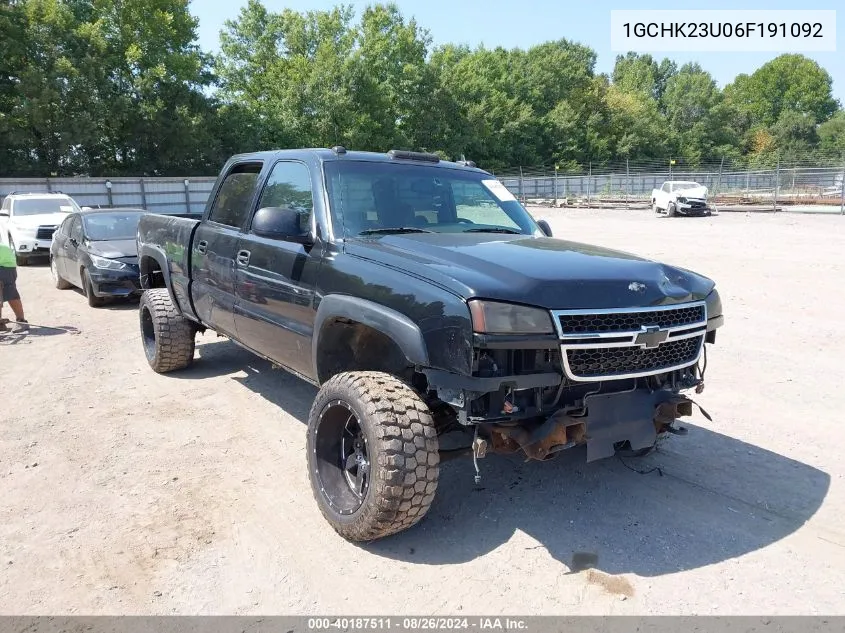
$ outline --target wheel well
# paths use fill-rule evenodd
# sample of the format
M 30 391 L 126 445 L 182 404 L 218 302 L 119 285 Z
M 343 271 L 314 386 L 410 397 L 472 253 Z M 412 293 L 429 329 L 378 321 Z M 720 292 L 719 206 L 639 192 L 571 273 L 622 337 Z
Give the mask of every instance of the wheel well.
M 157 288 L 167 287 L 165 281 L 161 266 L 155 258 L 148 256 L 143 256 L 139 264 L 141 284 L 144 289 Z
M 317 373 L 319 384 L 323 383 L 336 374 L 347 371 L 382 371 L 410 381 L 414 375 L 414 367 L 396 342 L 388 335 L 368 326 L 346 319 L 331 319 L 324 324 L 319 336 L 317 354 Z

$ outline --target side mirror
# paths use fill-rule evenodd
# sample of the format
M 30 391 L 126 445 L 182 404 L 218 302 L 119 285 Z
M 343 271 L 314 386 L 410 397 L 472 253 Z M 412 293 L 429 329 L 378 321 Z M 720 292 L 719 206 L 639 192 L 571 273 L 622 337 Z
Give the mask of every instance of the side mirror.
M 255 235 L 267 238 L 309 244 L 313 242 L 308 227 L 309 215 L 289 208 L 273 207 L 263 207 L 256 212 L 253 218 L 251 230 Z
M 0 212 L 0 217 L 10 217 L 8 212 L 2 211 L 4 212 Z
M 553 237 L 552 229 L 546 220 L 540 220 L 536 222 L 540 228 L 547 237 Z

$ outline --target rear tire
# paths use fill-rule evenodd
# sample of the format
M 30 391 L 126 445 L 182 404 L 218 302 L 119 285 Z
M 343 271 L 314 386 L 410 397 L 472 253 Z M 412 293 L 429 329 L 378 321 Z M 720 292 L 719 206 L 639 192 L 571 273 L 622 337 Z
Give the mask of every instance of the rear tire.
M 670 217 L 675 217 L 677 214 L 676 206 L 674 203 L 670 203 L 667 207 L 667 216 Z
M 56 288 L 62 290 L 71 288 L 71 284 L 62 278 L 58 272 L 54 259 L 51 255 L 50 260 L 50 264 L 51 274 Z
M 147 290 L 142 294 L 139 305 L 139 313 L 142 341 L 146 357 L 151 368 L 159 374 L 186 368 L 192 364 L 194 355 L 196 328 L 194 323 L 180 314 L 176 308 L 166 287 Z
M 661 211 L 659 207 L 653 201 L 652 206 L 652 212 L 656 214 L 659 214 Z
M 83 290 L 86 296 L 89 306 L 95 308 L 104 306 L 105 301 L 104 299 L 95 295 L 92 282 L 89 274 L 87 270 L 83 269 L 81 275 L 83 286 Z
M 400 532 L 416 524 L 427 512 L 434 498 L 439 478 L 439 443 L 431 413 L 427 405 L 413 389 L 392 375 L 379 372 L 348 372 L 335 375 L 322 386 L 309 413 L 307 440 L 307 463 L 313 494 L 324 517 L 339 534 L 350 541 L 370 541 Z

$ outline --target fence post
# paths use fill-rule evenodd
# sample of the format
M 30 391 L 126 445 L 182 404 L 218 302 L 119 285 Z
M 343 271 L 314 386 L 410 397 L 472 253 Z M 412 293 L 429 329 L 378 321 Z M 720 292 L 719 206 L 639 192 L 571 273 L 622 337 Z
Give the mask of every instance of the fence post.
M 590 204 L 592 191 L 592 175 L 591 162 L 589 163 L 588 184 L 588 205 Z
M 185 195 L 186 213 L 191 214 L 191 206 L 189 188 L 189 180 L 185 178 L 184 183 L 185 191 Z
M 841 187 L 840 214 L 845 214 L 845 161 L 844 159 L 843 164 Z
M 746 197 L 747 199 L 750 195 L 750 168 L 751 167 L 747 166 L 746 171 Z
M 779 190 L 779 179 L 780 159 L 778 159 L 776 170 L 776 177 L 774 193 L 773 200 L 773 212 L 777 212 L 777 201 Z
M 112 184 L 111 180 L 106 180 L 105 184 L 106 190 L 107 188 L 108 201 L 108 205 L 109 207 L 113 207 Z
M 140 178 L 139 182 L 142 205 L 142 208 L 146 210 L 147 208 L 147 203 L 145 187 L 145 183 L 143 178 Z
M 724 161 L 724 157 L 721 158 L 721 160 L 717 180 L 717 184 L 715 188 L 714 197 L 718 196 L 720 190 L 721 180 L 723 169 Z
M 626 158 L 626 174 L 625 195 L 625 199 L 626 209 L 628 208 L 629 194 L 630 183 L 629 160 L 630 159 Z
M 52 191 L 52 185 L 51 180 L 48 176 L 46 179 L 46 185 L 47 191 L 51 193 Z
M 521 165 L 519 168 L 520 173 L 519 180 L 519 186 L 518 195 L 520 202 L 525 203 L 524 197 L 523 178 L 523 170 Z
M 554 206 L 557 207 L 558 205 L 558 165 L 555 165 L 554 178 Z

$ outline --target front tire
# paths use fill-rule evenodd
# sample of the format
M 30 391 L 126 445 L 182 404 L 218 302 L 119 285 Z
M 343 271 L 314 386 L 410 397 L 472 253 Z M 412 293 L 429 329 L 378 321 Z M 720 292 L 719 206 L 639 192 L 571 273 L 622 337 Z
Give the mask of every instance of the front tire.
M 166 288 L 148 289 L 142 294 L 139 305 L 139 315 L 143 346 L 148 363 L 155 372 L 164 373 L 186 368 L 192 364 L 195 348 L 196 325 L 179 313 Z
M 8 244 L 11 249 L 15 254 L 16 261 L 16 265 L 21 266 L 27 266 L 29 261 L 27 256 L 21 255 L 18 254 L 14 241 L 10 233 L 8 236 Z
M 62 278 L 58 272 L 54 258 L 51 255 L 50 260 L 50 268 L 55 287 L 58 289 L 63 290 L 71 288 L 71 284 Z
M 667 216 L 670 217 L 675 217 L 677 214 L 677 209 L 675 203 L 669 203 L 668 207 L 667 208 Z
M 87 270 L 83 269 L 81 275 L 83 285 L 83 289 L 89 306 L 95 308 L 104 306 L 105 301 L 103 298 L 96 296 L 93 288 L 93 284 L 91 280 L 90 275 Z
M 428 407 L 413 389 L 392 375 L 379 372 L 348 372 L 335 375 L 321 387 L 309 414 L 307 441 L 307 463 L 313 494 L 324 517 L 339 534 L 350 541 L 370 541 L 397 533 L 411 527 L 423 518 L 434 499 L 439 477 L 439 444 L 432 416 Z

